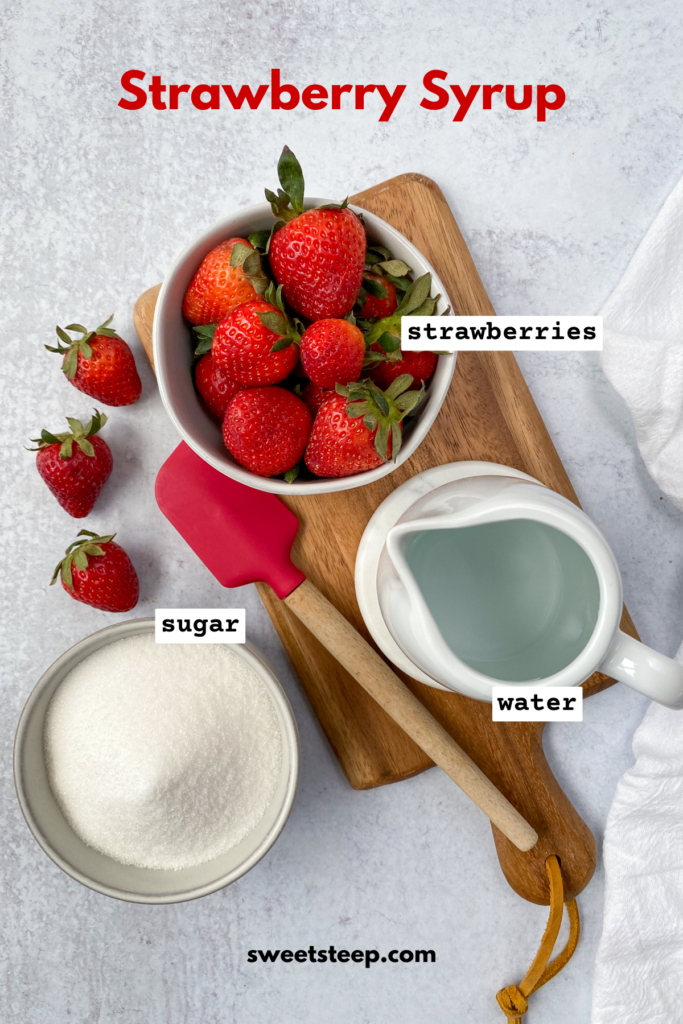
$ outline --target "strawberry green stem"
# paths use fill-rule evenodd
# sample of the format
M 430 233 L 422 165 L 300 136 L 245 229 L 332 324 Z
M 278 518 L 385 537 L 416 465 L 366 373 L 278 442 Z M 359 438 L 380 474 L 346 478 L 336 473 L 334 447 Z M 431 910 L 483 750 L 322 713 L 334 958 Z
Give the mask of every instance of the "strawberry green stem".
M 336 392 L 350 400 L 345 412 L 351 419 L 363 417 L 364 426 L 371 432 L 375 432 L 374 448 L 384 461 L 389 461 L 389 442 L 391 438 L 391 458 L 395 462 L 402 443 L 402 436 L 399 425 L 406 415 L 417 407 L 424 395 L 424 386 L 418 391 L 408 391 L 413 382 L 413 377 L 406 373 L 396 378 L 384 393 L 375 383 L 367 379 L 346 385 L 336 384 Z
M 44 429 L 42 429 L 40 438 L 31 439 L 37 447 L 29 450 L 39 450 L 54 444 L 60 444 L 60 459 L 65 460 L 72 457 L 74 442 L 84 454 L 90 457 L 95 457 L 95 450 L 89 438 L 95 435 L 107 423 L 107 416 L 96 410 L 85 428 L 80 420 L 66 417 L 71 431 L 54 434 Z
M 56 565 L 50 584 L 54 585 L 59 575 L 68 589 L 74 590 L 72 567 L 84 570 L 88 568 L 88 557 L 100 557 L 106 554 L 100 545 L 110 542 L 116 534 L 100 536 L 86 529 L 81 529 L 76 537 L 84 537 L 83 541 L 76 539 L 66 548 L 65 557 Z
M 70 381 L 74 379 L 78 368 L 78 357 L 79 353 L 86 359 L 90 359 L 92 355 L 92 349 L 89 343 L 96 335 L 115 338 L 120 336 L 109 325 L 113 319 L 113 315 L 93 331 L 89 331 L 81 325 L 76 323 L 70 324 L 64 329 L 57 325 L 56 330 L 60 343 L 56 347 L 44 345 L 48 351 L 56 352 L 65 356 L 62 366 L 62 370 Z M 79 333 L 81 337 L 76 339 L 70 338 L 66 331 Z

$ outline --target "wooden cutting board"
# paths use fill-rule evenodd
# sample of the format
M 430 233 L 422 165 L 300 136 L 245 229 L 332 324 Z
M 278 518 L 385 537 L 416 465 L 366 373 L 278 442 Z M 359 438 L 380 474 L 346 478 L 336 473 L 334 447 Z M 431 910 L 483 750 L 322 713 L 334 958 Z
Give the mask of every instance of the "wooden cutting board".
M 380 502 L 397 486 L 428 467 L 459 460 L 485 460 L 512 466 L 529 474 L 578 504 L 576 495 L 512 353 L 459 353 L 452 386 L 437 420 L 422 445 L 396 472 L 371 485 L 333 494 L 282 498 L 299 518 L 300 530 L 293 551 L 294 561 L 369 641 L 355 598 L 354 571 L 356 551 L 365 526 Z M 540 840 L 531 852 L 521 853 L 493 826 L 498 856 L 508 882 L 523 898 L 544 905 L 550 901 L 544 860 L 551 852 L 560 856 L 567 900 L 580 892 L 590 880 L 596 864 L 596 840 L 564 794 L 548 766 L 542 747 L 543 723 L 492 723 L 490 704 L 434 689 L 403 676 L 412 690 L 536 830 Z M 259 592 L 341 766 L 353 788 L 364 789 L 409 778 L 433 764 L 366 694 L 266 585 L 259 585 Z M 380 216 L 408 237 L 431 263 L 444 284 L 456 314 L 494 315 L 493 309 L 453 215 L 436 183 L 418 174 L 405 174 L 351 197 L 351 202 Z M 139 297 L 133 319 L 145 351 L 152 361 L 152 321 L 159 285 Z M 582 688 L 588 697 L 614 682 L 598 672 Z M 626 609 L 621 627 L 632 636 L 638 636 Z

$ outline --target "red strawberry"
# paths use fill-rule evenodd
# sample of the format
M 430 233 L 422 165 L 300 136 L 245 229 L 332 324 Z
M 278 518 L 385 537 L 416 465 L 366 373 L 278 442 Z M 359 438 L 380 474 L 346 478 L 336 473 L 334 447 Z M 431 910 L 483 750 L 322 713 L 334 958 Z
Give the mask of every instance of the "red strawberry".
M 336 383 L 348 383 L 358 380 L 362 371 L 365 354 L 365 342 L 363 334 L 358 327 L 346 320 L 340 319 L 326 319 L 316 321 L 303 334 L 300 345 L 301 361 L 304 372 L 314 384 L 327 389 L 334 388 Z
M 84 540 L 76 540 L 67 547 L 65 556 L 58 564 L 51 579 L 52 585 L 60 575 L 63 588 L 76 600 L 109 612 L 127 612 L 137 605 L 139 594 L 139 583 L 137 574 L 126 552 L 112 540 L 115 535 L 99 536 L 83 528 L 78 535 Z
M 222 421 L 228 404 L 233 395 L 242 390 L 244 386 L 235 382 L 219 367 L 215 364 L 211 353 L 206 353 L 198 362 L 195 369 L 195 380 L 198 391 L 211 412 Z
M 260 258 L 249 241 L 242 238 L 231 238 L 222 242 L 208 253 L 200 265 L 185 294 L 182 311 L 187 320 L 196 325 L 215 324 L 243 303 L 257 298 L 264 291 L 267 282 L 261 271 Z
M 329 397 L 335 396 L 336 392 L 332 390 L 325 390 L 310 380 L 304 387 L 301 393 L 301 397 L 315 418 L 323 402 Z
M 258 387 L 242 391 L 232 398 L 227 408 L 223 424 L 223 436 L 226 447 L 237 461 L 258 476 L 272 476 L 292 471 L 302 457 L 311 430 L 312 416 L 304 402 L 291 392 L 279 387 Z
M 107 443 L 96 434 L 107 421 L 107 417 L 96 410 L 86 427 L 77 419 L 67 418 L 70 428 L 69 432 L 53 434 L 43 429 L 40 439 L 33 439 L 38 446 L 36 461 L 38 472 L 63 508 L 74 518 L 86 517 L 92 509 L 102 488 L 112 471 L 113 460 L 111 451 Z
M 65 330 L 82 334 L 79 339 L 72 339 L 60 327 L 56 328 L 57 335 L 66 347 L 59 343 L 57 347 L 45 346 L 48 350 L 64 354 L 62 369 L 68 380 L 78 389 L 98 401 L 111 406 L 124 406 L 137 402 L 141 393 L 141 384 L 133 355 L 128 345 L 108 326 L 114 318 L 110 317 L 107 321 L 91 333 L 79 324 L 69 324 Z
M 367 369 L 368 376 L 382 389 L 387 389 L 395 379 L 404 374 L 409 374 L 414 378 L 413 388 L 419 388 L 426 384 L 434 373 L 438 360 L 438 354 L 430 351 L 414 352 L 403 352 L 399 350 L 396 354 L 400 357 L 395 361 L 389 359 Z M 371 351 L 382 352 L 378 345 L 373 345 Z
M 407 375 L 396 380 L 386 392 L 382 392 L 370 381 L 362 381 L 348 386 L 336 385 L 336 395 L 323 403 L 315 419 L 306 451 L 305 460 L 307 467 L 317 476 L 344 477 L 379 467 L 391 458 L 396 459 L 401 445 L 402 420 L 421 400 L 422 392 L 408 391 L 413 379 Z
M 394 313 L 398 306 L 396 286 L 382 275 L 370 272 L 365 272 L 363 283 L 367 294 L 364 304 L 357 315 L 365 319 L 371 319 L 387 317 Z M 385 294 L 373 294 L 368 285 L 368 281 L 375 282 L 375 290 L 379 293 L 382 289 Z
M 299 360 L 298 333 L 285 317 L 279 288 L 277 294 L 272 286 L 266 294 L 269 301 L 264 298 L 245 303 L 222 319 L 215 330 L 211 351 L 215 364 L 236 382 L 247 386 L 275 384 L 285 379 Z
M 278 175 L 282 188 L 277 195 L 266 189 L 266 196 L 278 220 L 286 222 L 271 237 L 268 250 L 270 265 L 278 284 L 282 285 L 285 299 L 294 311 L 313 321 L 333 317 L 342 317 L 352 309 L 360 290 L 364 272 L 366 244 L 364 228 L 358 216 L 347 208 L 347 202 L 304 212 L 304 181 L 301 168 L 294 154 L 285 146 L 278 164 Z

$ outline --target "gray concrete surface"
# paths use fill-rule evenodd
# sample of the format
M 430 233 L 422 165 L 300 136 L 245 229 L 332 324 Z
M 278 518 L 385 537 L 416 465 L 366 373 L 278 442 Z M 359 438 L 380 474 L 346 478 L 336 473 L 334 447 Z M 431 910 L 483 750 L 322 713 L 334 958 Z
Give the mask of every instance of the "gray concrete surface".
M 2 332 L 2 597 L 0 757 L 0 1018 L 3 1023 L 202 1024 L 289 1022 L 483 1024 L 499 1019 L 494 993 L 526 971 L 544 926 L 545 910 L 521 902 L 502 879 L 486 819 L 437 771 L 382 790 L 357 794 L 347 786 L 253 589 L 230 593 L 230 603 L 248 607 L 250 637 L 275 662 L 295 708 L 304 749 L 301 787 L 290 823 L 270 855 L 244 879 L 221 893 L 190 904 L 155 909 L 114 902 L 78 886 L 42 855 L 21 818 L 12 784 L 11 749 L 16 719 L 35 680 L 64 648 L 112 619 L 47 586 L 53 566 L 77 528 L 46 491 L 23 444 L 43 426 L 58 429 L 65 414 L 87 416 L 92 404 L 63 381 L 57 357 L 44 352 L 58 322 L 97 323 L 114 311 L 119 332 L 134 345 L 145 391 L 139 404 L 112 412 L 106 435 L 115 454 L 115 471 L 87 526 L 117 532 L 142 577 L 141 615 L 159 606 L 217 606 L 227 597 L 155 509 L 153 475 L 177 442 L 132 329 L 132 304 L 194 235 L 226 212 L 261 199 L 285 141 L 302 160 L 311 193 L 343 196 L 403 171 L 420 170 L 436 179 L 447 194 L 499 313 L 589 313 L 598 311 L 682 169 L 680 89 L 683 18 L 676 0 L 608 7 L 590 0 L 507 2 L 266 2 L 223 4 L 28 0 L 3 10 L 0 217 Z M 527 354 L 521 364 L 584 505 L 611 541 L 623 569 L 626 598 L 644 639 L 671 654 L 681 640 L 683 517 L 658 494 L 637 455 L 628 414 L 605 380 L 595 354 Z M 122 72 L 135 67 L 173 82 L 261 83 L 277 65 L 293 83 L 378 82 L 409 85 L 390 123 L 380 124 L 375 102 L 365 111 L 153 111 L 125 112 L 117 106 Z M 631 761 L 630 740 L 646 701 L 617 685 L 587 704 L 584 724 L 549 727 L 546 747 L 560 781 L 599 838 L 616 781 Z M 453 112 L 420 109 L 422 75 L 434 67 L 448 70 L 451 82 L 558 82 L 567 92 L 566 106 L 539 125 L 532 113 L 474 107 L 462 123 L 452 123 Z M 580 900 L 585 932 L 571 966 L 534 998 L 529 1018 L 538 1024 L 588 1024 L 593 956 L 601 927 L 601 871 Z M 437 963 L 376 966 L 248 963 L 248 949 L 311 946 L 436 949 Z

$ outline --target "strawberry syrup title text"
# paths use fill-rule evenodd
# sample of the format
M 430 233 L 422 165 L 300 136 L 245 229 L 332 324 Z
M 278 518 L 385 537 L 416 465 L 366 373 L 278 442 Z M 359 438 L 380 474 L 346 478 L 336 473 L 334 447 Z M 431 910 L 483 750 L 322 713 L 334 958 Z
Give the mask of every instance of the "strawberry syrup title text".
M 283 81 L 280 69 L 273 68 L 270 74 L 270 83 L 256 86 L 200 83 L 193 86 L 189 83 L 175 84 L 165 82 L 160 75 L 149 75 L 144 71 L 136 69 L 127 70 L 121 77 L 121 86 L 125 94 L 118 100 L 118 106 L 127 111 L 138 111 L 151 102 L 151 107 L 158 111 L 172 111 L 189 105 L 198 110 L 243 109 L 256 110 L 260 108 L 289 111 L 301 107 L 314 111 L 326 109 L 364 111 L 368 101 L 370 107 L 379 110 L 379 122 L 389 122 L 407 90 L 406 84 L 397 84 L 393 88 L 383 84 L 311 84 L 301 88 Z M 565 90 L 557 84 L 484 84 L 461 85 L 447 82 L 448 72 L 434 68 L 425 74 L 422 83 L 424 90 L 419 105 L 430 112 L 449 108 L 454 113 L 453 121 L 461 122 L 475 109 L 492 110 L 495 103 L 516 111 L 532 110 L 538 122 L 545 122 L 547 111 L 557 111 L 565 104 Z

